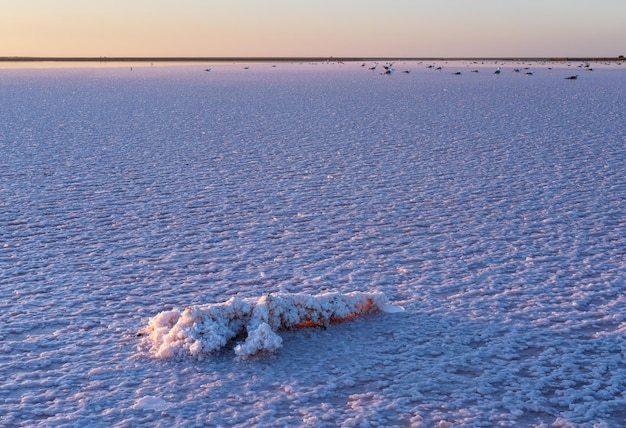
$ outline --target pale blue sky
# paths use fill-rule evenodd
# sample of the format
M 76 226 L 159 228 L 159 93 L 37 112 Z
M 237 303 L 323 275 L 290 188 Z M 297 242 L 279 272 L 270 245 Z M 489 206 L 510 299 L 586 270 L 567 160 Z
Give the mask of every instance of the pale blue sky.
M 0 0 L 0 56 L 396 56 L 488 57 L 493 56 L 613 56 L 626 54 L 626 0 L 376 0 L 317 0 L 313 1 L 279 0 L 254 1 L 250 0 L 114 0 L 100 1 L 78 0 Z

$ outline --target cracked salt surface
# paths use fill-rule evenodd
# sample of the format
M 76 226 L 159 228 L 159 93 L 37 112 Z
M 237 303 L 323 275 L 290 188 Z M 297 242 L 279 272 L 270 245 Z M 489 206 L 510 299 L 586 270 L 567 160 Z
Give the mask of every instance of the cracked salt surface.
M 626 424 L 626 297 L 626 167 L 625 66 L 593 64 L 593 72 L 557 64 L 444 64 L 440 72 L 417 63 L 394 64 L 412 71 L 383 76 L 357 64 L 339 64 L 219 65 L 207 74 L 202 66 L 0 71 L 0 426 L 190 426 L 447 426 L 621 426 Z M 273 354 L 243 361 L 234 359 L 236 340 L 206 359 L 156 359 L 138 333 L 160 312 L 271 294 L 352 293 L 380 292 L 407 310 L 396 314 L 371 313 L 340 324 L 281 332 L 282 347 Z M 527 65 L 535 72 L 530 76 L 512 70 Z

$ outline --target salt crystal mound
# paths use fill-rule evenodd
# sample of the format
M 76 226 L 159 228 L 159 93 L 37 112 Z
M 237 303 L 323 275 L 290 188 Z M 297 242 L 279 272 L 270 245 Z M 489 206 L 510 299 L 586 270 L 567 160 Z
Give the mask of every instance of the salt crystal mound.
M 265 295 L 257 299 L 233 297 L 226 302 L 188 307 L 182 312 L 176 309 L 161 312 L 150 320 L 146 332 L 151 343 L 151 352 L 158 358 L 164 359 L 190 357 L 201 361 L 211 354 L 223 348 L 229 341 L 247 332 L 245 341 L 237 345 L 234 350 L 238 358 L 245 359 L 260 353 L 270 353 L 280 348 L 283 340 L 276 332 L 276 330 L 320 326 L 330 323 L 346 321 L 363 314 L 378 312 L 395 313 L 405 311 L 401 306 L 390 304 L 384 293 L 373 293 L 353 292 L 348 294 L 330 293 L 317 295 L 301 294 L 273 294 Z

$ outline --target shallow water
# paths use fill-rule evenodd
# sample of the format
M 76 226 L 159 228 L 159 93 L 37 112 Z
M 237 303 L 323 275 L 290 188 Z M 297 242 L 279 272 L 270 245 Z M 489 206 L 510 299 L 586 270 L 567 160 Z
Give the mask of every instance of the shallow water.
M 439 72 L 417 63 L 395 64 L 396 73 L 389 76 L 350 64 L 253 64 L 247 71 L 240 65 L 168 67 L 0 70 L 0 378 L 0 425 L 126 426 L 145 423 L 162 425 L 359 426 L 433 426 L 442 421 L 473 426 L 605 423 L 611 426 L 626 424 L 625 308 L 626 236 L 626 140 L 625 123 L 626 69 L 617 65 L 582 68 L 530 63 L 534 76 L 511 71 L 519 65 L 505 64 L 499 77 L 492 74 L 496 64 L 449 63 Z M 348 292 L 378 290 L 407 309 L 403 314 L 376 314 L 321 329 L 284 332 L 279 352 L 241 363 L 228 348 L 205 362 L 157 360 L 136 334 L 159 311 L 275 292 L 292 293 Z

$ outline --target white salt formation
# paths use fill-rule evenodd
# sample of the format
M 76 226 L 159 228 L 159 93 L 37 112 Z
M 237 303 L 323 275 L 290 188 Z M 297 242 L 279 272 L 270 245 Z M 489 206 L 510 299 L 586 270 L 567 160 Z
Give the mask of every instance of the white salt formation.
M 282 339 L 275 331 L 282 329 L 322 326 L 328 323 L 345 321 L 363 314 L 379 311 L 392 313 L 405 311 L 401 306 L 390 304 L 384 293 L 368 293 L 354 292 L 347 294 L 331 293 L 318 295 L 298 294 L 272 294 L 263 296 L 259 299 L 233 298 L 221 303 L 187 307 L 184 311 L 174 310 L 161 312 L 150 320 L 146 331 L 152 344 L 152 352 L 159 358 L 168 358 L 190 356 L 201 360 L 226 345 L 229 341 L 242 334 L 247 333 L 246 340 L 235 347 L 235 352 L 239 358 L 246 358 L 261 352 L 272 352 L 281 347 Z

